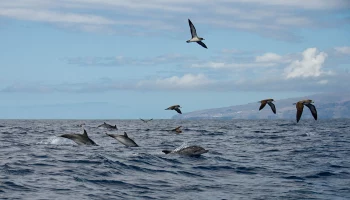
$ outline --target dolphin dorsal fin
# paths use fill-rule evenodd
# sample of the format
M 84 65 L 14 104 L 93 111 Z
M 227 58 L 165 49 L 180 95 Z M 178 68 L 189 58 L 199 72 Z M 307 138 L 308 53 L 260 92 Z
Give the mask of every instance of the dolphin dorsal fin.
M 127 133 L 125 132 L 124 131 L 124 136 L 127 137 L 128 137 Z
M 86 130 L 84 128 L 84 132 L 83 135 L 87 137 L 88 136 Z

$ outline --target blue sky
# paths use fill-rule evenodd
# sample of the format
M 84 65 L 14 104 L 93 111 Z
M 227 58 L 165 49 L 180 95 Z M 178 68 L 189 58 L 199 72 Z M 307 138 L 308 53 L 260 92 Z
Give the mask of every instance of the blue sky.
M 80 119 L 126 119 L 149 118 L 171 118 L 176 112 L 163 109 L 175 104 L 180 104 L 184 113 L 202 109 L 221 107 L 256 102 L 262 99 L 270 98 L 279 99 L 309 95 L 321 92 L 349 92 L 350 69 L 349 65 L 350 57 L 350 0 L 296 0 L 290 1 L 266 0 L 194 0 L 190 1 L 178 0 L 152 0 L 146 1 L 128 0 L 0 0 L 0 64 L 1 70 L 0 83 L 0 118 L 53 119 L 59 118 Z M 199 36 L 205 38 L 206 50 L 195 43 L 185 43 L 190 37 L 188 18 L 193 22 Z

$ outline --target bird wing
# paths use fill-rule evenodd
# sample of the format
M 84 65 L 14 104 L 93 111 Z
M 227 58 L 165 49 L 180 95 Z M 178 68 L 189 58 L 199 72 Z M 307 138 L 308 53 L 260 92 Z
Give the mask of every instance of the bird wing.
M 207 46 L 201 41 L 196 42 L 203 47 L 207 49 Z
M 146 122 L 145 120 L 140 118 L 141 121 Z
M 274 114 L 276 114 L 276 110 L 275 106 L 272 102 L 268 102 L 268 104 L 271 108 Z
M 297 123 L 299 121 L 303 112 L 304 105 L 303 104 L 303 103 L 298 102 L 296 105 L 297 112 L 296 115 Z
M 196 29 L 195 28 L 193 24 L 190 20 L 189 18 L 188 20 L 189 24 L 192 37 L 193 39 L 193 37 L 197 37 Z
M 317 120 L 317 111 L 315 106 L 311 104 L 305 104 L 310 110 L 315 120 Z
M 178 108 L 174 108 L 174 110 L 175 110 L 180 114 L 182 114 L 181 110 Z
M 265 107 L 267 102 L 265 101 L 261 101 L 261 104 L 259 110 L 261 110 Z

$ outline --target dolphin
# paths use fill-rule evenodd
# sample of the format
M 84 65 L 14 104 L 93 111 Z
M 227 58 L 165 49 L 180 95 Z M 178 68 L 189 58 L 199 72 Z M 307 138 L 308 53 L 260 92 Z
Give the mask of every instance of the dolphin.
M 84 133 L 82 134 L 64 134 L 59 137 L 61 137 L 69 139 L 74 141 L 76 144 L 81 145 L 91 145 L 98 146 L 94 141 L 89 138 L 85 129 L 84 128 Z
M 100 127 L 111 129 L 116 129 L 117 130 L 118 129 L 115 124 L 113 127 L 112 125 L 108 124 L 105 122 L 102 124 L 97 126 Z
M 126 132 L 124 132 L 124 135 L 110 134 L 107 133 L 105 134 L 117 140 L 121 143 L 125 145 L 125 146 L 132 147 L 138 147 L 138 145 L 130 138 L 128 136 Z
M 161 151 L 166 154 L 177 154 L 191 156 L 200 156 L 200 155 L 208 152 L 210 150 L 207 150 L 199 146 L 188 146 L 190 147 L 186 147 L 179 150 L 174 151 L 166 150 Z

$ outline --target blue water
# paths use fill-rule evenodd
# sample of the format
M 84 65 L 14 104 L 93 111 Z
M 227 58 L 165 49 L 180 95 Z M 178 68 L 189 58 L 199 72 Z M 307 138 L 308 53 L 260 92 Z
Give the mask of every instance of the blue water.
M 116 140 L 105 135 L 106 130 L 96 127 L 104 121 L 90 120 L 0 120 L 0 199 L 7 199 L 210 199 L 350 199 L 350 120 L 302 120 L 297 124 L 291 120 L 155 120 L 146 124 L 139 120 L 107 120 L 111 124 L 117 124 L 119 130 L 107 132 L 121 134 L 126 131 L 140 147 L 126 148 Z M 199 145 L 210 151 L 197 158 L 177 155 L 164 155 L 161 151 L 165 149 L 172 149 L 188 145 Z M 86 124 L 85 128 L 90 136 L 99 146 L 79 146 L 67 139 L 56 136 L 68 133 L 82 133 L 82 129 L 76 125 L 83 122 Z M 184 133 L 176 134 L 166 131 L 181 125 Z

